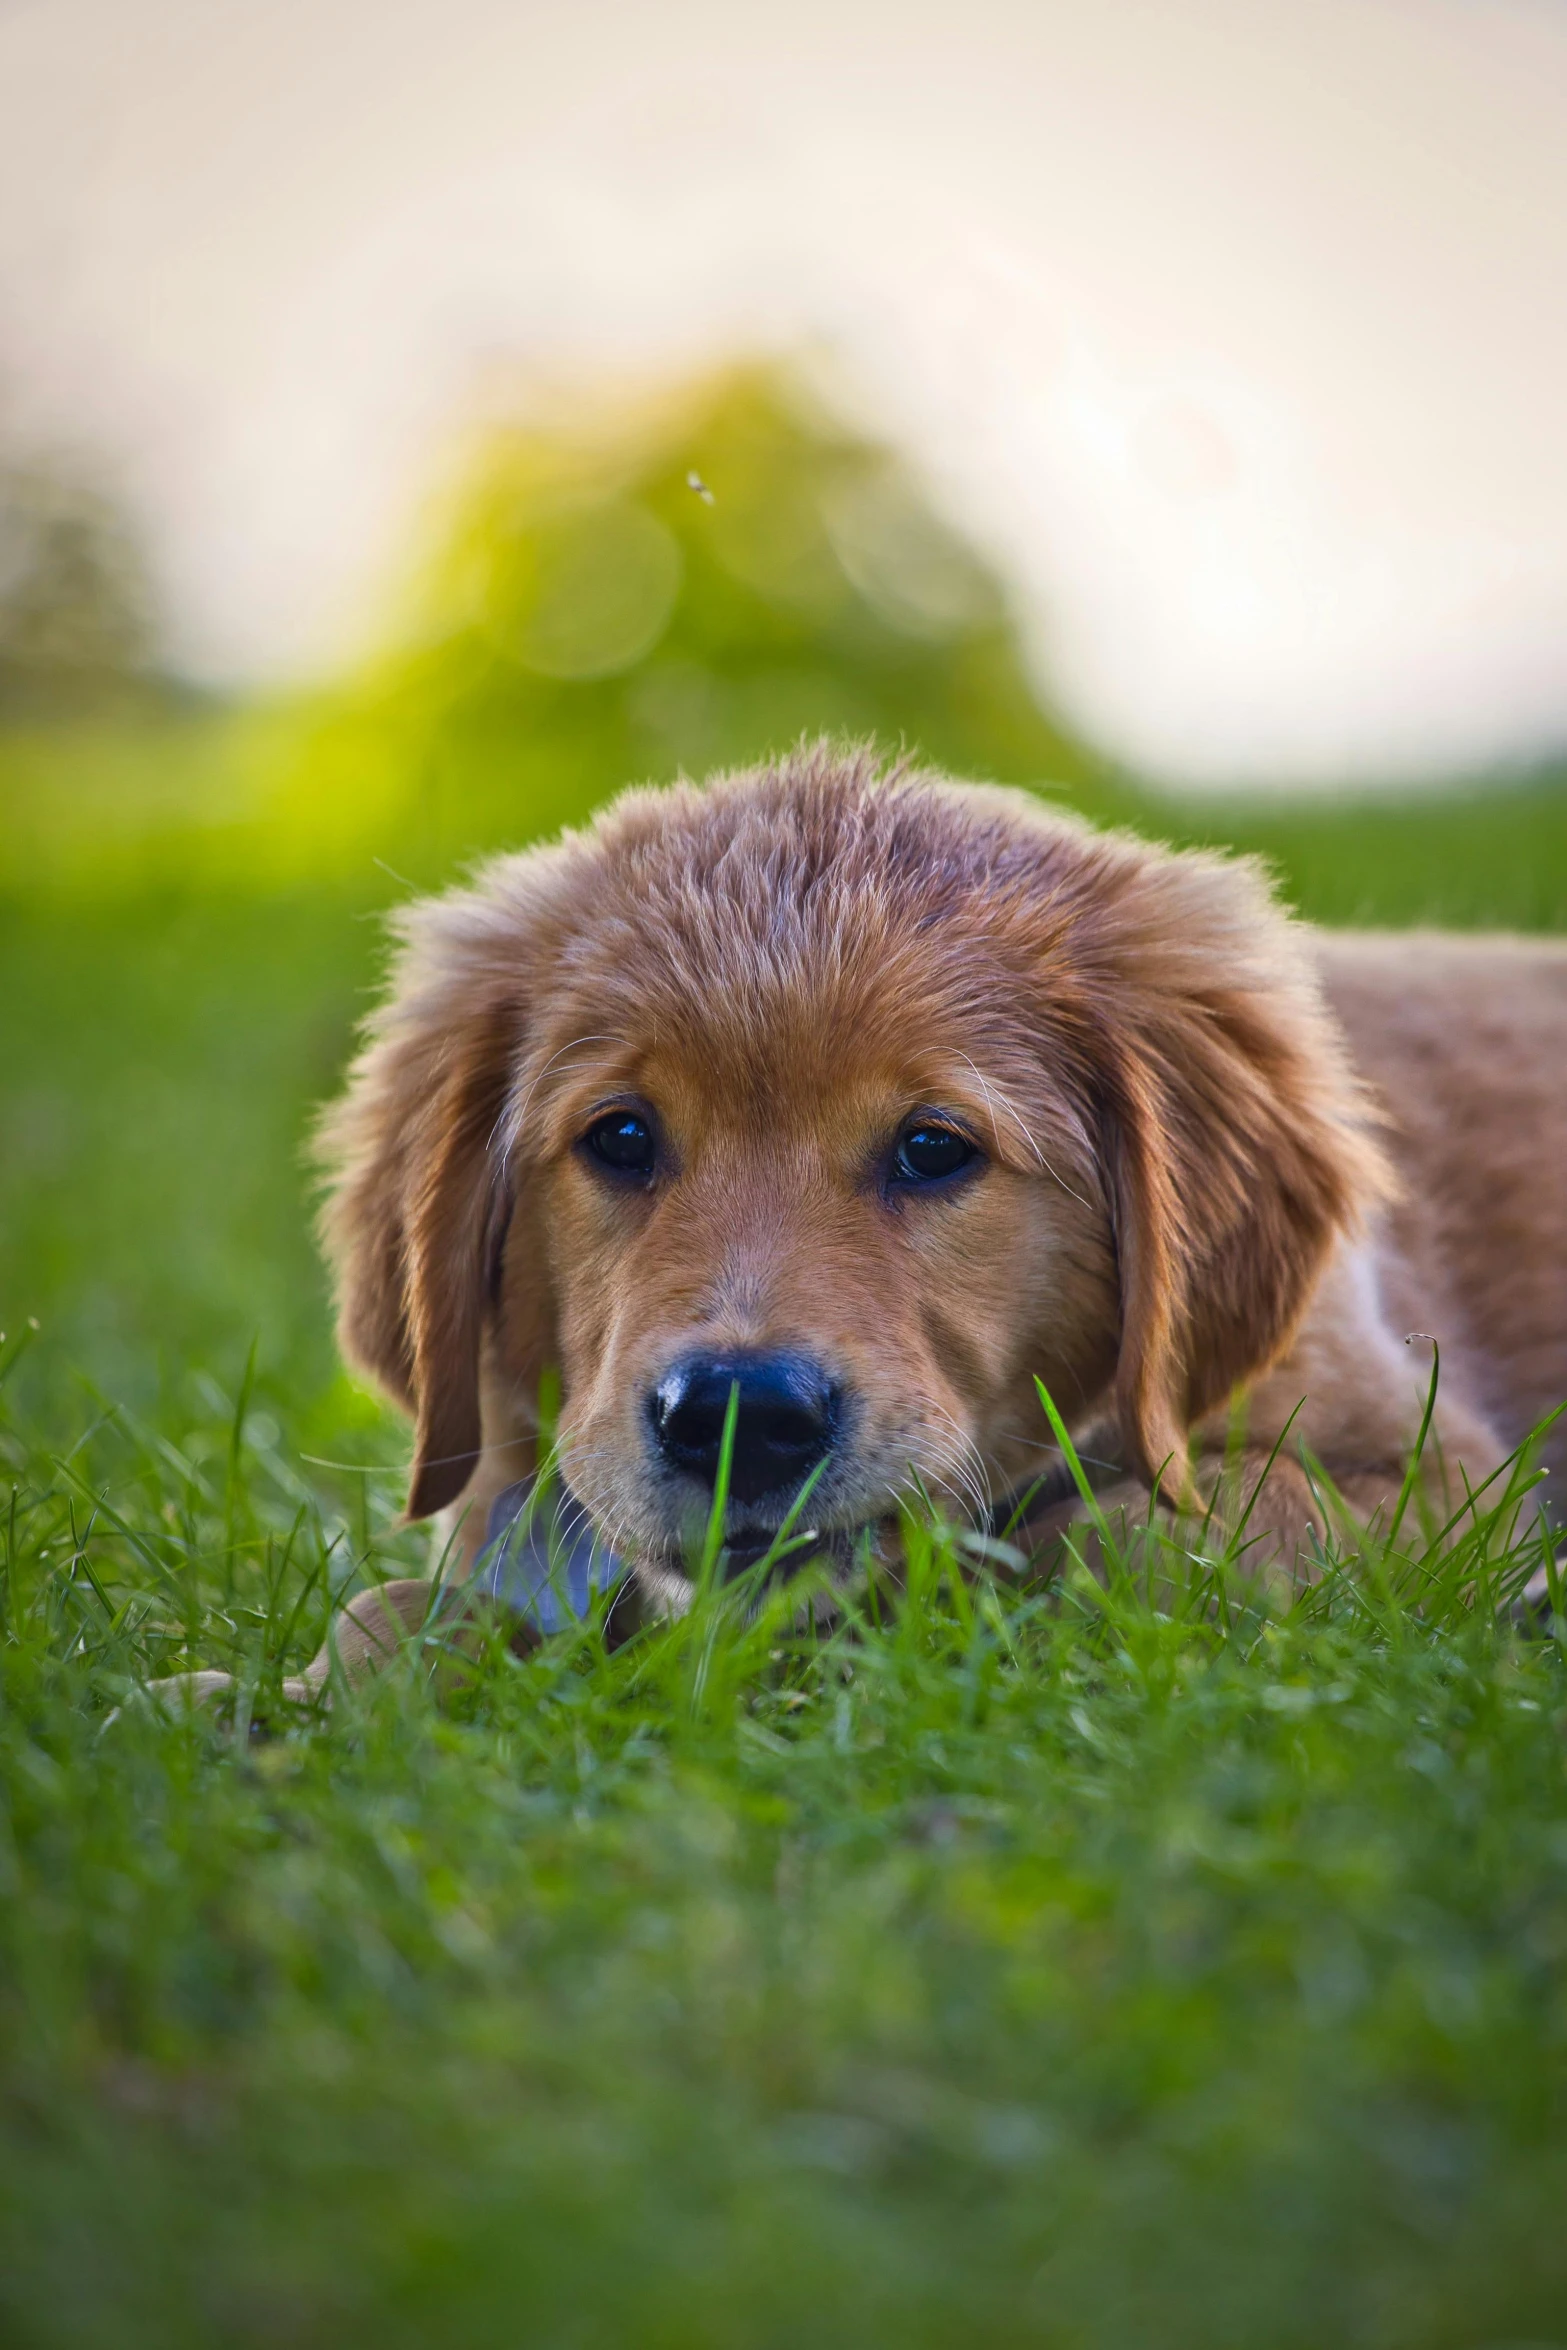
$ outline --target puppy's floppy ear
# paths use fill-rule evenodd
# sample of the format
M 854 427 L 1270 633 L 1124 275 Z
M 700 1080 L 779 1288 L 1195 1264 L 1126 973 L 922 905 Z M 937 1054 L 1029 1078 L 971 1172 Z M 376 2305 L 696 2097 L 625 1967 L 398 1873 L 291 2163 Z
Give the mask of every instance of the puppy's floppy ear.
M 504 1233 L 509 1204 L 499 1144 L 525 1025 L 518 990 L 465 951 L 454 898 L 413 909 L 401 922 L 407 944 L 394 970 L 391 998 L 374 1019 L 344 1097 L 323 1118 L 317 1148 L 331 1185 L 321 1218 L 322 1243 L 336 1275 L 339 1341 L 348 1359 L 416 1417 L 416 1436 L 408 1515 L 419 1519 L 458 1497 L 477 1465 L 481 1443 L 479 1377 L 482 1328 L 492 1264 Z
M 1091 941 L 1102 1127 L 1120 1274 L 1122 1322 L 1115 1400 L 1129 1459 L 1179 1497 L 1187 1486 L 1186 1439 L 1189 1426 L 1286 1349 L 1335 1240 L 1391 1189 L 1391 1176 L 1370 1132 L 1375 1117 L 1349 1065 L 1342 1037 L 1322 1000 L 1306 933 L 1276 906 L 1260 869 L 1241 860 L 1127 851 L 1105 925 Z

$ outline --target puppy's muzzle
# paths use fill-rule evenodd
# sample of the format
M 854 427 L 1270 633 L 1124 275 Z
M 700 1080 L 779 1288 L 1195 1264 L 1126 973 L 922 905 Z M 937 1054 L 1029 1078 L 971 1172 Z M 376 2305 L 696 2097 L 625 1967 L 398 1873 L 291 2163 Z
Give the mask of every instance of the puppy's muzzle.
M 731 1500 L 749 1508 L 775 1497 L 785 1508 L 803 1481 L 836 1447 L 842 1416 L 841 1390 L 816 1361 L 801 1353 L 781 1350 L 690 1355 L 666 1372 L 648 1398 L 648 1416 L 657 1452 L 665 1467 L 711 1496 L 717 1481 L 727 1415 L 734 1397 L 734 1430 L 728 1489 Z

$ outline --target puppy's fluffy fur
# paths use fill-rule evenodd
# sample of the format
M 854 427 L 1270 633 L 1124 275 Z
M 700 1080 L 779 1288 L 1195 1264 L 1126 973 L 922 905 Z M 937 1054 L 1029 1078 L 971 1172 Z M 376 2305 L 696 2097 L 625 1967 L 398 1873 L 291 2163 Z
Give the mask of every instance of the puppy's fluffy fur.
M 1287 918 L 1255 864 L 1099 834 L 1022 796 L 900 772 L 825 747 L 699 788 L 630 792 L 580 836 L 490 865 L 474 886 L 406 909 L 389 993 L 323 1135 L 332 1188 L 323 1219 L 347 1356 L 415 1417 L 412 1516 L 457 1504 L 470 1563 L 494 1495 L 531 1468 L 540 1374 L 559 1367 L 564 1474 L 572 1496 L 654 1599 L 679 1604 L 688 1505 L 650 1444 L 646 1400 L 677 1353 L 785 1346 L 825 1363 L 851 1407 L 810 1509 L 829 1551 L 883 1541 L 916 1480 L 963 1512 L 1024 1488 L 1053 1457 L 1035 1375 L 1080 1429 L 1113 1424 L 1127 1474 L 1179 1501 L 1209 1493 L 1229 1443 L 1237 1486 L 1248 1491 L 1293 1411 L 1300 1413 L 1250 1518 L 1260 1557 L 1295 1564 L 1320 1516 L 1297 1439 L 1362 1517 L 1390 1504 L 1416 1431 L 1431 1358 L 1404 1334 L 1430 1332 L 1444 1346 L 1431 1475 L 1477 1484 L 1567 1390 L 1567 951 L 1552 943 L 1318 934 Z M 894 1194 L 877 1172 L 913 1115 L 938 1115 L 974 1138 L 981 1154 L 961 1184 Z M 630 1104 L 657 1128 L 659 1171 L 644 1185 L 608 1182 L 580 1145 L 596 1117 Z

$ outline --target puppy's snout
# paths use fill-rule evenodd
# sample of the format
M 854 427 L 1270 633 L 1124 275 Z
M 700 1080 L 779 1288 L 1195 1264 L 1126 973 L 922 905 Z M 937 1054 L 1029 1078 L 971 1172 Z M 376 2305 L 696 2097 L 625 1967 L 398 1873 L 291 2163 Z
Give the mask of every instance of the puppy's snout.
M 840 1414 L 839 1390 L 817 1363 L 799 1354 L 779 1351 L 689 1357 L 666 1374 L 650 1397 L 650 1416 L 657 1448 L 666 1465 L 714 1490 L 731 1391 L 738 1389 L 728 1493 L 747 1505 L 775 1492 L 793 1491 L 833 1446 Z

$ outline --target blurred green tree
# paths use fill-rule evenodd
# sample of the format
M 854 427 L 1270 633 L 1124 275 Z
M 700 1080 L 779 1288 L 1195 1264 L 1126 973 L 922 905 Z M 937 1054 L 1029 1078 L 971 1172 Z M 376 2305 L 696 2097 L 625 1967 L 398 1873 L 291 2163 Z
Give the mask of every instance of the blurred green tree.
M 515 426 L 483 437 L 434 527 L 434 546 L 394 633 L 397 648 L 365 681 L 351 720 L 362 754 L 366 720 L 380 739 L 378 802 L 395 779 L 398 840 L 437 856 L 550 831 L 633 779 L 659 780 L 752 760 L 822 730 L 873 738 L 965 774 L 1057 787 L 1103 811 L 1120 796 L 1110 771 L 1039 706 L 998 581 L 931 508 L 899 460 L 826 414 L 777 371 L 736 368 L 656 400 L 547 428 Z M 315 762 L 300 787 L 317 791 L 328 771 Z

